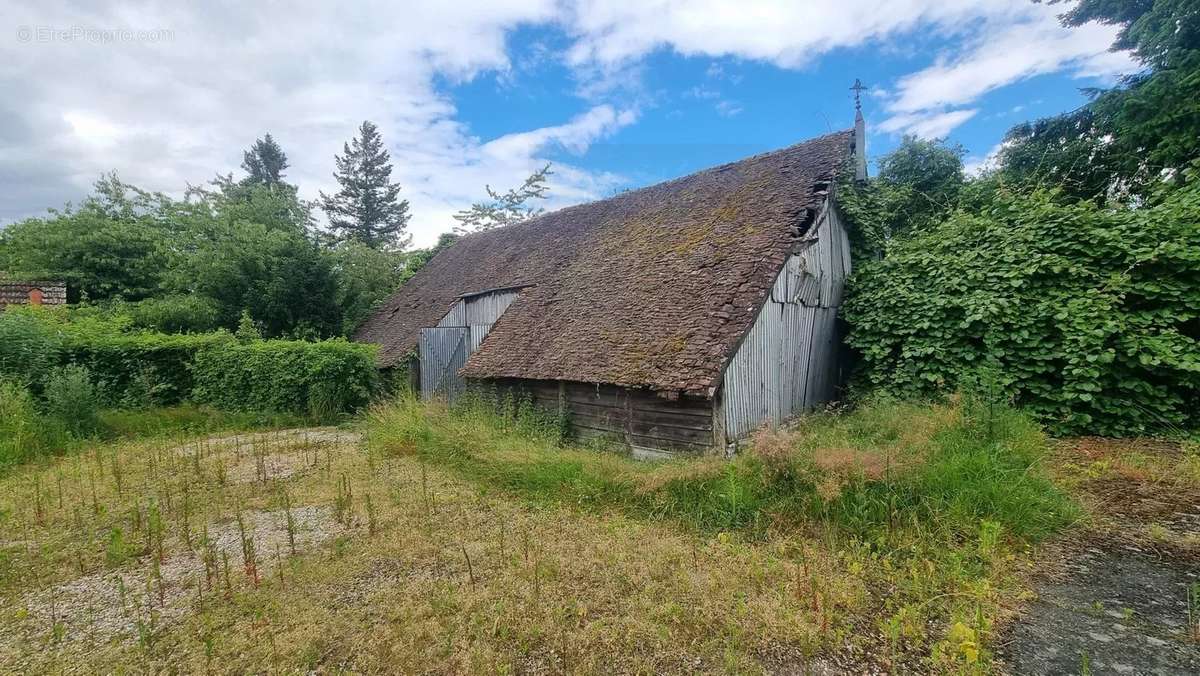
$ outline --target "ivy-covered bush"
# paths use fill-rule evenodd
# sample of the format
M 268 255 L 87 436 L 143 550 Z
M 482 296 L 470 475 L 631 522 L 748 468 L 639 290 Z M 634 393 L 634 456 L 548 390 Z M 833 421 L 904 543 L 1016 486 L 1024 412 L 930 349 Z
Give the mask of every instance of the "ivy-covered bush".
M 316 343 L 278 340 L 241 343 L 232 341 L 212 346 L 197 353 L 194 368 L 195 387 L 192 399 L 227 410 L 287 412 L 327 419 L 365 407 L 377 386 L 374 347 L 338 339 Z
M 1011 193 L 1000 187 L 987 206 L 974 213 L 957 212 L 938 226 L 892 244 L 885 259 L 861 265 L 852 282 L 844 313 L 851 326 L 849 343 L 860 352 L 868 382 L 901 394 L 929 394 L 946 390 L 984 370 L 997 375 L 998 386 L 1057 433 L 1134 434 L 1200 424 L 1200 167 L 1195 164 L 1184 186 L 1137 208 L 1101 208 L 1092 203 L 1065 204 L 1054 192 Z
M 175 405 L 190 397 L 193 389 L 193 363 L 200 350 L 236 341 L 232 335 L 225 332 L 192 335 L 149 333 L 119 333 L 96 330 L 76 330 L 69 331 L 63 350 L 64 362 L 86 367 L 103 392 L 106 405 L 136 408 L 151 405 Z

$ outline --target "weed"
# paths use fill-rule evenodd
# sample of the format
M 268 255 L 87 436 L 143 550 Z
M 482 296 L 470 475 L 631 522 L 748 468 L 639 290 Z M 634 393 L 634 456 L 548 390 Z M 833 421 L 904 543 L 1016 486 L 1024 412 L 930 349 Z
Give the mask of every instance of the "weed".
M 46 382 L 43 393 L 47 413 L 73 434 L 80 437 L 89 436 L 97 432 L 100 427 L 99 411 L 100 405 L 100 397 L 89 370 L 81 366 L 71 365 L 52 371 Z
M 402 401 L 375 410 L 367 422 L 367 453 L 350 452 L 327 436 L 282 433 L 201 441 L 163 436 L 147 442 L 97 443 L 95 454 L 69 456 L 0 480 L 0 542 L 35 541 L 45 545 L 41 580 L 75 580 L 81 552 L 103 562 L 113 527 L 123 529 L 111 569 L 144 584 L 123 601 L 128 618 L 106 624 L 137 629 L 136 641 L 98 642 L 88 654 L 94 670 L 203 671 L 225 661 L 251 671 L 318 671 L 332 663 L 347 671 L 416 671 L 435 663 L 462 672 L 513 673 L 528 671 L 680 673 L 722 669 L 754 673 L 779 645 L 808 660 L 854 643 L 894 668 L 975 672 L 987 668 L 990 619 L 1014 585 L 1004 566 L 1028 541 L 1055 528 L 1059 517 L 1030 517 L 977 484 L 991 480 L 1037 505 L 1060 505 L 1044 488 L 1036 458 L 1043 440 L 1009 418 L 1003 406 L 977 421 L 964 404 L 872 403 L 842 415 L 820 414 L 735 458 L 638 463 L 616 452 L 587 450 L 561 442 L 519 398 L 497 398 L 503 410 Z M 0 547 L 0 589 L 24 607 L 33 561 L 20 547 Z M 257 460 L 285 447 L 312 470 L 263 482 Z M 109 571 L 102 583 L 117 615 L 122 582 Z M 74 658 L 56 652 L 33 670 L 71 669 Z M 330 547 L 306 554 L 310 536 L 331 539 Z M 371 621 L 380 639 L 362 643 L 362 620 Z M 0 637 L 0 659 L 23 648 Z M 363 509 L 361 530 L 353 526 L 355 491 Z M 249 579 L 237 585 L 231 567 L 241 562 Z M 53 618 L 38 613 L 38 633 L 44 636 Z M 945 662 L 929 661 L 935 644 L 941 644 Z M 80 636 L 68 619 L 64 645 Z M 121 496 L 111 478 L 116 464 L 122 476 Z M 4 616 L 0 628 L 17 629 L 16 620 Z M 236 481 L 242 467 L 258 481 Z M 151 554 L 130 566 L 128 556 Z
M 156 561 L 160 564 L 164 561 L 164 546 L 165 524 L 157 501 L 151 500 L 147 508 L 147 550 L 153 552 Z
M 0 378 L 0 467 L 20 463 L 49 451 L 50 445 L 37 415 L 32 395 L 26 388 L 15 383 Z
M 343 474 L 337 481 L 336 493 L 334 505 L 336 520 L 344 525 L 348 525 L 352 515 L 353 503 L 353 493 L 349 478 Z
M 114 568 L 123 564 L 129 557 L 129 552 L 120 528 L 114 527 L 110 530 L 105 547 L 105 559 L 108 566 Z
M 292 511 L 291 500 L 289 495 L 286 490 L 281 490 L 284 505 L 286 529 L 289 547 L 290 552 L 292 556 L 296 556 L 296 525 Z
M 253 531 L 248 531 L 242 513 L 239 511 L 236 516 L 238 526 L 243 559 L 244 572 L 257 588 L 260 581 L 258 567 Z
M 474 588 L 476 583 L 473 564 L 464 543 L 460 543 L 460 548 L 465 559 L 472 588 Z
M 370 494 L 365 495 L 365 504 L 368 520 L 368 534 L 373 537 L 376 534 L 378 526 L 378 516 Z

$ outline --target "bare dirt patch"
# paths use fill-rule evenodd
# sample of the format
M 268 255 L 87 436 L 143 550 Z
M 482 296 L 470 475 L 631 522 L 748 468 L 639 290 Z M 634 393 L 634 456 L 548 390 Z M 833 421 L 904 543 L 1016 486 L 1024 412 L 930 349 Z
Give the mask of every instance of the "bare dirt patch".
M 28 647 L 40 646 L 48 642 L 102 644 L 116 639 L 131 640 L 143 632 L 159 628 L 178 619 L 203 595 L 221 592 L 222 579 L 208 580 L 198 544 L 190 551 L 180 540 L 157 568 L 152 553 L 118 569 L 85 576 L 29 594 L 20 600 L 17 612 L 22 619 L 20 635 L 0 636 L 0 642 L 16 641 Z M 262 574 L 269 574 L 277 552 L 290 553 L 287 510 L 248 512 L 242 515 L 247 533 L 253 540 Z M 343 531 L 329 507 L 297 507 L 290 510 L 297 551 L 308 549 L 332 539 Z M 233 585 L 246 584 L 241 528 L 235 518 L 209 524 L 208 537 L 219 556 L 228 557 Z
M 321 463 L 329 461 L 329 453 L 357 446 L 363 441 L 360 433 L 331 427 L 295 429 L 214 437 L 180 445 L 175 450 L 177 454 L 194 459 L 222 477 L 224 482 L 239 484 L 287 479 L 315 468 Z

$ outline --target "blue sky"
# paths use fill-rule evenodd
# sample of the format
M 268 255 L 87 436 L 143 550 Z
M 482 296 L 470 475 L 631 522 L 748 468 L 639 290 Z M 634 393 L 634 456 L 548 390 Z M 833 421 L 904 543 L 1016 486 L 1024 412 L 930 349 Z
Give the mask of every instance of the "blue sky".
M 1108 52 L 1115 30 L 1098 24 L 1065 30 L 1055 16 L 1070 4 L 1047 5 L 1023 0 L 646 0 L 413 0 L 403 3 L 368 0 L 351 4 L 246 2 L 188 7 L 182 3 L 7 0 L 1 13 L 0 58 L 0 187 L 0 225 L 82 198 L 100 173 L 113 170 L 135 185 L 176 195 L 218 173 L 237 172 L 242 150 L 267 131 L 280 141 L 292 162 L 288 176 L 308 199 L 332 187 L 332 159 L 363 118 L 377 122 L 392 153 L 396 177 L 411 203 L 414 244 L 426 245 L 453 226 L 452 213 L 484 195 L 484 184 L 507 189 L 547 161 L 556 165 L 547 206 L 555 208 L 655 182 L 850 126 L 853 118 L 852 82 L 859 77 L 871 88 L 864 97 L 871 158 L 888 152 L 905 133 L 946 138 L 967 148 L 969 167 L 978 168 L 1014 123 L 1076 108 L 1085 101 L 1080 87 L 1107 86 L 1137 67 L 1127 55 Z
M 544 154 L 549 160 L 621 175 L 633 186 L 653 183 L 848 127 L 853 125 L 854 94 L 849 88 L 858 77 L 871 88 L 863 93 L 862 104 L 868 124 L 871 161 L 897 146 L 906 130 L 882 131 L 878 126 L 890 116 L 883 102 L 887 88 L 904 75 L 932 66 L 946 45 L 940 40 L 928 39 L 901 52 L 881 53 L 876 45 L 838 50 L 801 69 L 781 68 L 769 63 L 732 57 L 684 56 L 662 48 L 643 59 L 635 92 L 619 91 L 611 98 L 639 103 L 638 120 L 578 153 L 557 146 Z M 508 51 L 516 66 L 512 71 L 483 74 L 466 83 L 442 83 L 470 132 L 486 139 L 552 125 L 589 109 L 588 97 L 580 95 L 571 68 L 547 56 L 567 48 L 563 33 L 554 30 L 525 28 L 510 35 Z M 969 165 L 982 161 L 1014 124 L 1071 110 L 1087 102 L 1083 88 L 1112 86 L 1113 72 L 1081 76 L 1070 70 L 1033 76 L 989 92 L 972 102 L 979 112 L 941 136 L 966 148 Z

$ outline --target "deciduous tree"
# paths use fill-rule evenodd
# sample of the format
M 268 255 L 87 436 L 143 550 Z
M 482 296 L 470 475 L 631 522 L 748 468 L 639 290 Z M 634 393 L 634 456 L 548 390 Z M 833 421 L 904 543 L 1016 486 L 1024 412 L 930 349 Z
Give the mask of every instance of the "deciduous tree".
M 484 186 L 489 200 L 473 204 L 469 209 L 458 212 L 452 217 L 460 223 L 453 228 L 456 234 L 468 234 L 472 232 L 485 231 L 522 222 L 539 215 L 544 212 L 544 208 L 529 206 L 531 200 L 544 200 L 549 189 L 547 183 L 548 177 L 552 175 L 549 163 L 530 175 L 521 186 L 500 194 L 493 190 L 490 185 Z

